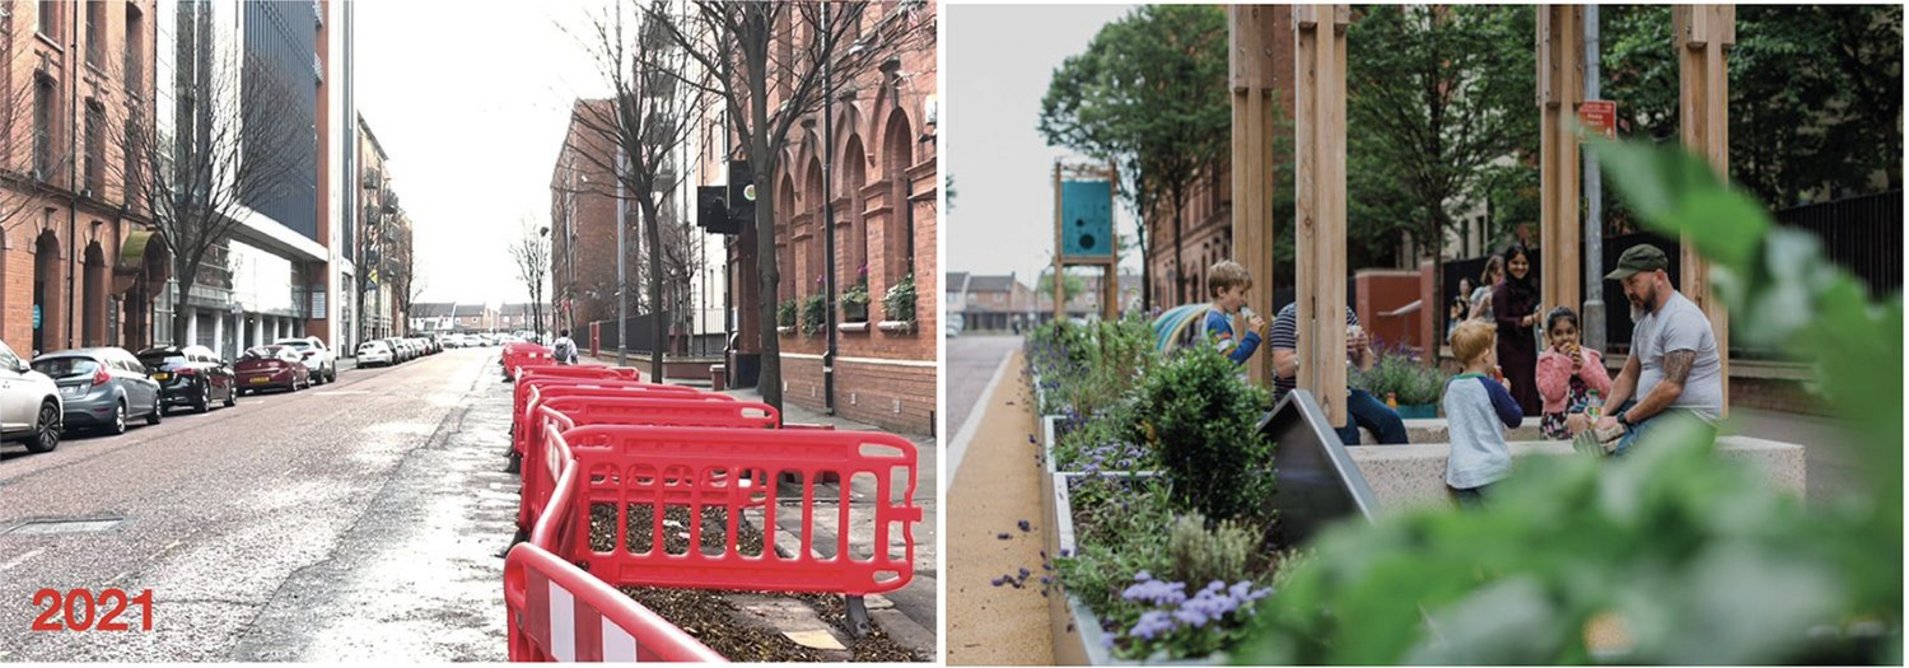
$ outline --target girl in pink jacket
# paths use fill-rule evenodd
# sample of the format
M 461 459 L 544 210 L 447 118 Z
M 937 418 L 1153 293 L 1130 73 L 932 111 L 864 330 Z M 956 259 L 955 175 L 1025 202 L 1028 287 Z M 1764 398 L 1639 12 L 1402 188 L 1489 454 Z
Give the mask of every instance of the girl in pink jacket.
M 1537 359 L 1536 384 L 1543 402 L 1541 430 L 1545 438 L 1567 440 L 1584 427 L 1589 393 L 1594 390 L 1604 397 L 1610 396 L 1611 382 L 1599 352 L 1579 346 L 1580 326 L 1576 314 L 1567 307 L 1560 307 L 1547 314 L 1545 330 L 1548 346 Z

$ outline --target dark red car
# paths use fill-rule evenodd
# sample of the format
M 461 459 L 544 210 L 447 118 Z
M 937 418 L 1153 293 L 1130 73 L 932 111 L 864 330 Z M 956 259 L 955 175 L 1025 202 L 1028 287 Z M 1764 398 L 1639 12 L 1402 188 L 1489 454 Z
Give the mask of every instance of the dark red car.
M 312 387 L 310 371 L 305 364 L 299 351 L 289 346 L 269 345 L 249 349 L 234 367 L 240 392 L 254 392 L 265 389 L 283 389 L 292 391 Z

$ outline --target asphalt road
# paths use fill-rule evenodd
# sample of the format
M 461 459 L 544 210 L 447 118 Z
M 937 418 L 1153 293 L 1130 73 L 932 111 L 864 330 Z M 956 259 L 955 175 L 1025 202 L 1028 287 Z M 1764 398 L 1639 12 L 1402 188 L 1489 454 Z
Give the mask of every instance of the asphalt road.
M 500 383 L 494 348 L 449 351 L 395 367 L 346 371 L 336 383 L 292 394 L 241 397 L 238 406 L 201 415 L 179 414 L 120 436 L 69 439 L 53 453 L 30 455 L 17 443 L 0 447 L 0 661 L 505 661 L 499 551 L 509 539 L 516 502 L 516 479 L 501 472 L 505 425 L 487 417 L 473 424 L 464 419 L 475 404 L 510 400 L 490 386 Z M 121 617 L 132 631 L 29 631 L 44 607 L 31 599 L 41 589 L 152 591 L 153 631 L 141 631 L 136 606 Z M 119 519 L 100 532 L 30 533 L 19 529 L 28 520 Z
M 1006 357 L 1023 344 L 1022 336 L 974 334 L 948 339 L 944 369 L 946 384 L 945 404 L 948 415 L 947 429 L 953 433 L 947 455 L 947 480 L 952 481 L 964 458 L 972 435 L 964 431 L 971 415 Z M 1006 371 L 1001 381 L 1004 385 L 1019 383 L 1021 369 L 1013 368 Z

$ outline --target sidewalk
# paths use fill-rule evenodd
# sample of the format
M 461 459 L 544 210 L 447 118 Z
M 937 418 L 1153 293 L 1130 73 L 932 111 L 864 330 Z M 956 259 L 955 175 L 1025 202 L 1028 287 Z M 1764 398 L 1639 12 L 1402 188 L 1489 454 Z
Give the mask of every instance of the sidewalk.
M 924 435 L 896 434 L 915 444 L 918 457 L 913 502 L 922 509 L 923 521 L 914 527 L 914 577 L 906 588 L 884 595 L 869 596 L 866 602 L 871 620 L 898 644 L 914 650 L 931 661 L 937 656 L 938 619 L 937 522 L 938 459 L 940 450 L 935 438 Z M 854 557 L 868 558 L 878 550 L 899 545 L 875 546 L 873 510 L 860 510 L 865 500 L 877 498 L 878 488 L 872 476 L 859 476 L 850 480 L 851 500 L 849 550 Z M 794 554 L 800 550 L 802 488 L 797 484 L 785 480 L 778 491 L 779 507 L 776 517 L 776 549 L 783 554 Z M 815 484 L 816 522 L 812 528 L 811 549 L 819 558 L 833 558 L 838 537 L 829 519 L 836 517 L 833 499 L 841 499 L 839 481 L 825 481 Z M 785 402 L 782 414 L 785 423 L 826 424 L 843 431 L 885 431 L 879 428 Z M 744 401 L 762 401 L 755 388 L 729 389 L 724 393 Z M 607 355 L 580 355 L 580 362 L 616 365 L 614 352 Z M 668 383 L 710 389 L 710 383 L 705 379 L 668 379 Z M 648 358 L 632 358 L 627 363 L 648 375 Z M 890 481 L 896 493 L 906 489 L 907 480 Z
M 1044 522 L 1034 439 L 1036 420 L 1026 383 L 1020 381 L 1021 353 L 1015 349 L 1008 360 L 1009 375 L 973 407 L 981 416 L 968 444 L 954 444 L 953 449 L 966 449 L 958 481 L 946 494 L 951 505 L 948 571 L 959 575 L 949 586 L 948 664 L 968 665 L 1053 665 L 1049 604 L 1038 579 L 1049 574 L 1044 568 Z M 1004 586 L 991 580 L 1028 573 L 1023 586 Z

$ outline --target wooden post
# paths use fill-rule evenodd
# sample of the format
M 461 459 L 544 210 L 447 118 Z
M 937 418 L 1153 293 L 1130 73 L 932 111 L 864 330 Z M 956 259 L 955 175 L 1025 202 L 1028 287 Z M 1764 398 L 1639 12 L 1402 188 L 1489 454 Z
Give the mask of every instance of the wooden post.
M 1291 6 L 1231 5 L 1227 7 L 1229 34 L 1229 70 L 1232 112 L 1231 178 L 1233 197 L 1232 220 L 1234 259 L 1248 270 L 1254 289 L 1248 294 L 1248 307 L 1268 320 L 1276 316 L 1271 307 L 1275 288 L 1273 242 L 1276 229 L 1272 206 L 1278 157 L 1273 154 L 1275 94 L 1277 90 L 1275 54 L 1282 48 L 1291 51 L 1291 29 L 1280 24 L 1290 23 Z M 1271 351 L 1254 357 L 1248 366 L 1249 381 L 1268 387 L 1273 377 Z
M 1297 5 L 1292 8 L 1296 48 L 1295 70 L 1296 78 L 1295 130 L 1297 159 L 1297 263 L 1295 284 L 1300 366 L 1297 385 L 1312 392 L 1335 426 L 1347 425 L 1346 287 L 1345 204 L 1345 151 L 1346 29 L 1349 22 L 1348 5 Z
M 1679 61 L 1681 134 L 1685 146 L 1703 156 L 1725 179 L 1729 176 L 1727 48 L 1735 44 L 1735 5 L 1675 5 L 1673 9 L 1673 36 Z M 1723 415 L 1728 413 L 1730 391 L 1729 374 L 1729 319 L 1726 306 L 1711 294 L 1708 281 L 1708 265 L 1698 253 L 1687 235 L 1682 239 L 1680 292 L 1697 304 L 1710 319 L 1719 353 L 1723 383 Z
M 1112 234 L 1109 243 L 1112 251 L 1105 270 L 1103 306 L 1103 319 L 1111 322 L 1120 319 L 1118 268 L 1120 253 L 1118 226 L 1115 219 L 1119 210 L 1118 201 L 1119 176 L 1117 166 L 1110 161 L 1107 167 L 1107 180 L 1109 184 L 1109 214 Z
M 1542 305 L 1547 309 L 1562 305 L 1581 311 L 1580 204 L 1580 147 L 1573 126 L 1583 94 L 1583 56 L 1582 7 L 1573 5 L 1545 5 L 1537 8 L 1538 105 L 1541 111 L 1541 210 L 1540 243 L 1542 250 L 1541 277 Z
M 1052 185 L 1054 200 L 1054 263 L 1051 284 L 1053 295 L 1053 317 L 1056 322 L 1065 320 L 1065 307 L 1063 246 L 1062 198 L 1061 163 L 1057 160 L 1054 166 Z

